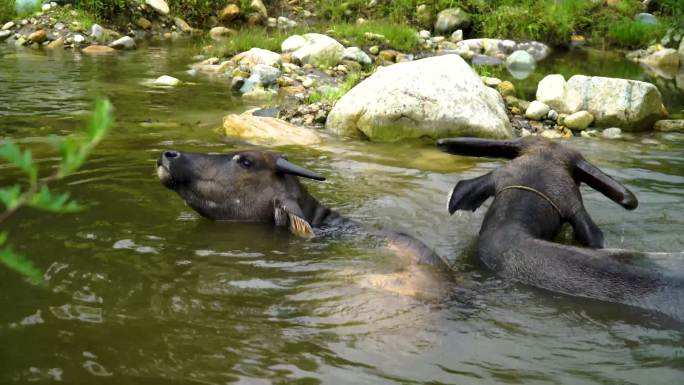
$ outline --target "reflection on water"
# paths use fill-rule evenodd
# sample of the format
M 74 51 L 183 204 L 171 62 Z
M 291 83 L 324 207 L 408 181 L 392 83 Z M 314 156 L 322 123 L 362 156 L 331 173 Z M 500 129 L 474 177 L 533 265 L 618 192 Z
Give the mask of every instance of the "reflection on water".
M 640 310 L 559 295 L 505 282 L 485 271 L 471 255 L 484 210 L 448 216 L 444 207 L 447 192 L 459 179 L 477 176 L 497 166 L 500 162 L 443 155 L 427 144 L 379 144 L 332 141 L 314 148 L 283 147 L 293 160 L 328 177 L 326 183 L 305 182 L 315 196 L 343 214 L 373 226 L 382 225 L 413 233 L 455 262 L 457 273 L 445 282 L 449 295 L 436 300 L 402 295 L 367 285 L 368 281 L 403 269 L 394 256 L 364 240 L 330 237 L 304 241 L 265 224 L 212 223 L 197 217 L 176 195 L 158 185 L 153 166 L 160 150 L 171 147 L 189 151 L 228 151 L 241 146 L 214 133 L 225 113 L 245 108 L 229 94 L 227 85 L 189 77 L 184 73 L 193 51 L 185 48 L 153 47 L 116 56 L 94 58 L 66 52 L 61 57 L 0 48 L 0 132 L 30 144 L 47 167 L 54 160 L 44 138 L 79 130 L 95 94 L 110 96 L 116 108 L 116 127 L 83 170 L 63 183 L 79 201 L 90 203 L 89 210 L 73 215 L 51 216 L 26 209 L 4 224 L 19 252 L 30 257 L 45 272 L 48 288 L 32 287 L 5 269 L 0 270 L 0 382 L 131 383 L 345 383 L 368 384 L 413 383 L 544 383 L 567 384 L 620 383 L 672 384 L 680 381 L 684 367 L 684 334 L 681 325 Z M 570 144 L 582 150 L 585 156 L 634 190 L 642 205 L 629 213 L 590 189 L 584 189 L 586 204 L 611 246 L 653 251 L 683 251 L 684 135 L 656 134 L 616 141 L 573 139 Z M 166 73 L 188 82 L 175 89 L 153 89 L 140 83 Z M 556 58 L 557 71 L 587 71 L 584 63 Z M 2 185 L 14 182 L 19 173 L 2 167 Z M 670 109 L 682 108 L 681 99 L 667 98 Z M 618 66 L 614 75 L 641 78 Z

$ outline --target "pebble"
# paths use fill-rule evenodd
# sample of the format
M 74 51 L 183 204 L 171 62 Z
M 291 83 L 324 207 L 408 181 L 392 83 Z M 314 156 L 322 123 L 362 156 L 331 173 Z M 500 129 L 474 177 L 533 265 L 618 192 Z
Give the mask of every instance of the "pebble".
M 85 37 L 79 34 L 77 34 L 73 36 L 73 41 L 74 43 L 79 44 L 83 43 L 85 41 Z
M 611 127 L 613 128 L 608 128 L 602 131 L 601 135 L 605 138 L 610 139 L 616 139 L 621 137 L 622 131 L 621 129 L 616 127 Z
M 541 120 L 550 110 L 549 106 L 541 102 L 537 101 L 532 101 L 528 107 L 525 114 L 528 119 L 537 120 Z

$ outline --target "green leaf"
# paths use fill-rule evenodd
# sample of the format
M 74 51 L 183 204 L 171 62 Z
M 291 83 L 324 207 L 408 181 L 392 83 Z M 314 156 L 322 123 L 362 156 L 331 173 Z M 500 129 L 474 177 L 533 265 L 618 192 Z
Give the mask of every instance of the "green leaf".
M 29 150 L 22 151 L 10 138 L 0 147 L 0 158 L 4 159 L 8 162 L 14 165 L 29 175 L 32 184 L 36 181 L 38 173 L 37 168 L 33 161 L 31 151 Z
M 17 254 L 8 246 L 0 250 L 0 262 L 9 268 L 19 273 L 34 283 L 39 283 L 43 281 L 42 274 L 38 269 L 34 267 L 33 263 L 29 260 L 20 255 Z
M 5 232 L 0 232 L 0 246 L 4 244 L 7 238 L 7 233 Z
M 60 167 L 59 176 L 64 177 L 72 173 L 81 167 L 94 147 L 101 141 L 110 130 L 112 122 L 112 105 L 107 99 L 98 99 L 95 104 L 95 109 L 89 124 L 86 138 L 69 137 L 64 139 L 59 143 L 59 147 L 62 153 L 62 161 Z
M 71 213 L 80 211 L 81 209 L 80 205 L 73 201 L 69 201 L 69 193 L 67 192 L 56 196 L 52 195 L 48 187 L 47 186 L 43 186 L 40 191 L 32 196 L 29 205 L 32 207 L 43 210 L 59 213 Z
M 15 208 L 19 204 L 19 200 L 21 195 L 21 189 L 20 185 L 15 185 L 7 187 L 0 188 L 0 201 L 5 205 L 6 209 L 10 210 Z
M 112 104 L 106 99 L 97 99 L 95 105 L 95 109 L 90 122 L 88 130 L 90 141 L 90 145 L 94 145 L 100 142 L 109 131 L 111 127 L 113 119 L 112 118 Z

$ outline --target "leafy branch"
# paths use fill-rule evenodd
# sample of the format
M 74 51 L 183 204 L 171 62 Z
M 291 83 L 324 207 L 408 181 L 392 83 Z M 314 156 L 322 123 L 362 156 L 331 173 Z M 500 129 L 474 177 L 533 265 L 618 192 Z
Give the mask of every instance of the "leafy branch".
M 112 105 L 107 99 L 98 99 L 95 104 L 95 109 L 84 135 L 72 135 L 65 137 L 52 137 L 49 142 L 60 152 L 61 158 L 57 171 L 46 177 L 40 178 L 39 168 L 28 148 L 23 150 L 9 138 L 0 146 L 0 159 L 14 166 L 23 172 L 28 178 L 28 185 L 15 184 L 10 186 L 0 188 L 0 201 L 6 209 L 0 213 L 0 224 L 24 206 L 55 213 L 73 213 L 82 209 L 81 205 L 70 199 L 69 193 L 54 194 L 48 187 L 50 183 L 64 178 L 72 174 L 82 166 L 91 152 L 102 140 L 110 130 L 112 123 Z M 13 251 L 12 247 L 6 244 L 8 236 L 6 232 L 0 230 L 0 263 L 17 272 L 36 284 L 42 281 L 42 273 L 34 267 L 31 261 Z

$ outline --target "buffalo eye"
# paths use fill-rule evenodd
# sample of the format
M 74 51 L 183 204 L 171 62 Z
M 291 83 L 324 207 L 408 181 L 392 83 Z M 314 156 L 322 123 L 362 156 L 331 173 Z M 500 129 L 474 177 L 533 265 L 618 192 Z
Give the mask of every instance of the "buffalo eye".
M 239 165 L 243 168 L 246 169 L 247 169 L 251 168 L 254 164 L 254 162 L 253 161 L 249 159 L 244 157 L 240 157 L 238 160 Z

